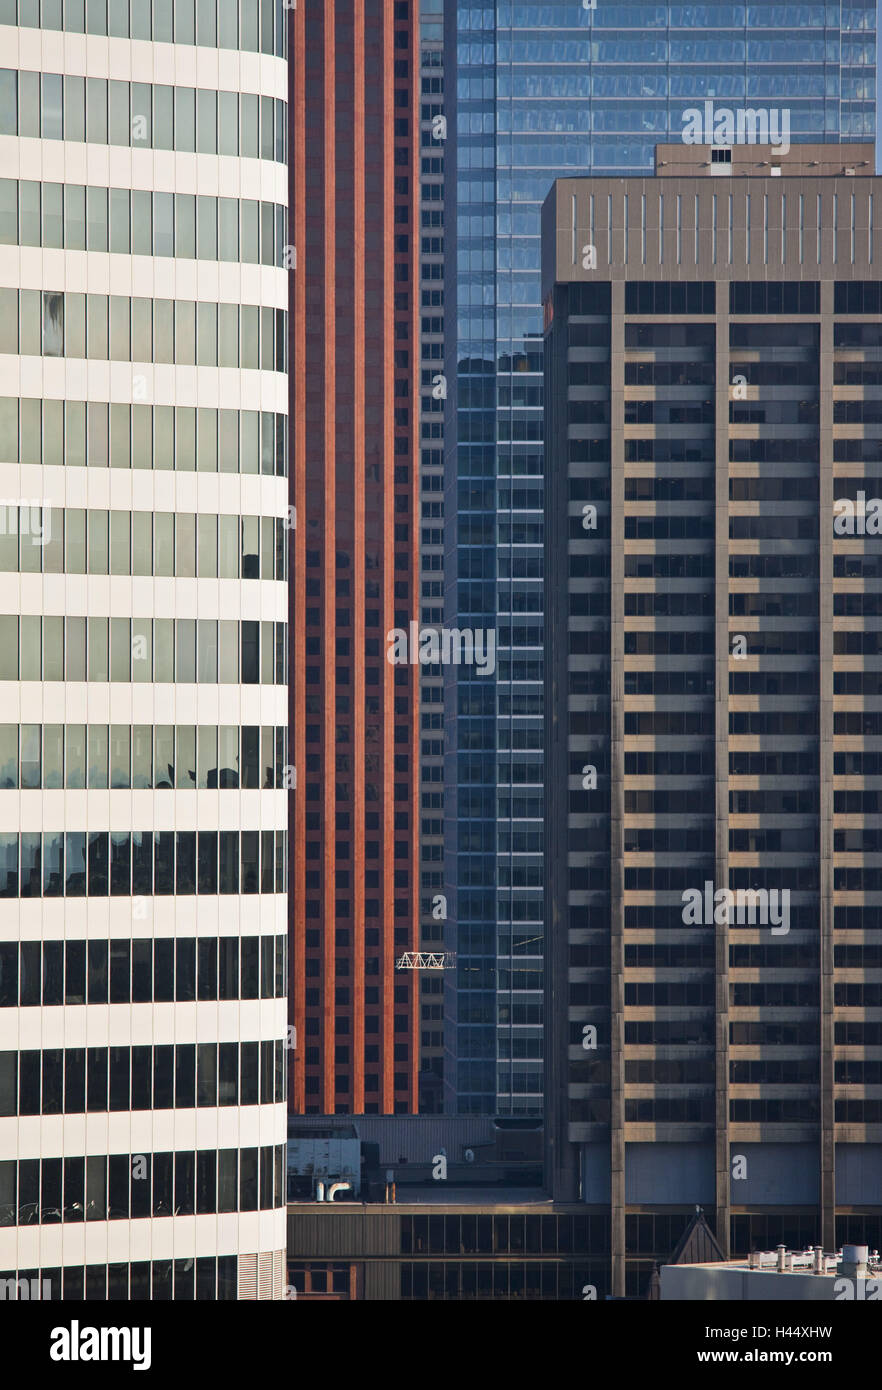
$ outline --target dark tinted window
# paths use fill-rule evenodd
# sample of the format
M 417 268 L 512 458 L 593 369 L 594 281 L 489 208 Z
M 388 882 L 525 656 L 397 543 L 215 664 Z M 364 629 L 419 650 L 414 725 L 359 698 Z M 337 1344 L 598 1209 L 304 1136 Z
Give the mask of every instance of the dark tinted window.
M 711 314 L 715 312 L 715 282 L 628 281 L 626 285 L 625 307 L 627 313 L 653 314 L 686 313 L 704 313 Z
M 842 282 L 835 282 L 834 299 L 834 310 L 838 313 L 856 314 L 867 313 L 879 314 L 882 310 L 882 282 L 876 281 L 871 282 L 863 281 Z
M 797 281 L 789 282 L 767 281 L 754 281 L 744 282 L 732 281 L 730 285 L 730 312 L 740 314 L 769 313 L 775 314 L 804 313 L 820 313 L 820 287 L 817 281 Z

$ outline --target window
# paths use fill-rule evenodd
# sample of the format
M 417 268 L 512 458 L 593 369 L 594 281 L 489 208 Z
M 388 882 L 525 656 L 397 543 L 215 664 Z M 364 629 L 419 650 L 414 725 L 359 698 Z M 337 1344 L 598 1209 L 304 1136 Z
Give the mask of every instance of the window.
M 236 156 L 239 152 L 238 125 L 238 98 L 236 93 L 226 92 L 217 92 L 218 125 L 217 136 L 218 143 L 217 154 L 222 155 Z
M 777 314 L 800 313 L 820 313 L 820 286 L 818 281 L 795 281 L 791 282 L 757 281 L 742 282 L 732 281 L 730 285 L 730 312 L 742 314 L 772 313 Z
M 27 137 L 116 144 L 237 155 L 283 160 L 285 156 L 285 103 L 271 98 L 257 98 L 232 92 L 217 93 L 190 88 L 127 82 L 0 68 L 0 134 L 16 134 Z M 149 18 L 141 4 L 134 7 L 132 29 L 147 29 L 132 37 L 149 37 Z M 153 0 L 156 5 L 171 6 L 173 0 Z M 256 11 L 249 5 L 249 14 L 256 24 Z M 180 9 L 185 16 L 190 7 L 182 3 Z M 243 132 L 240 150 L 240 118 Z
M 62 99 L 63 81 L 60 75 L 43 73 L 41 84 L 41 134 L 43 138 L 63 139 L 63 103 Z
M 836 313 L 857 314 L 879 314 L 882 310 L 882 288 L 878 282 L 872 281 L 836 281 L 834 291 L 834 309 Z
M 56 292 L 43 292 L 42 298 L 43 312 L 43 332 L 42 353 L 47 356 L 62 356 L 64 340 L 64 295 Z
M 678 282 L 628 281 L 626 285 L 626 312 L 639 314 L 698 313 L 712 314 L 715 310 L 715 282 Z
M 12 69 L 0 69 L 0 135 L 14 135 L 19 133 L 19 125 L 17 75 L 16 71 Z

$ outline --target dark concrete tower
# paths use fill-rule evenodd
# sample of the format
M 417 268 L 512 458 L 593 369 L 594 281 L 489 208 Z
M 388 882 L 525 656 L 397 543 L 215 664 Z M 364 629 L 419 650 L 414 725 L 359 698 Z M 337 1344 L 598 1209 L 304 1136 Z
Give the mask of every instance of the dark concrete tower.
M 876 532 L 882 446 L 882 258 L 872 146 L 739 144 L 736 126 L 732 144 L 658 146 L 656 178 L 558 180 L 543 208 L 543 286 L 546 328 L 546 927 L 549 945 L 547 1151 L 554 1194 L 611 1213 L 612 1292 L 642 1292 L 654 1258 L 665 1257 L 696 1202 L 707 1208 L 723 1250 L 880 1241 L 882 1207 L 871 1175 L 882 1161 L 880 799 L 880 537 Z

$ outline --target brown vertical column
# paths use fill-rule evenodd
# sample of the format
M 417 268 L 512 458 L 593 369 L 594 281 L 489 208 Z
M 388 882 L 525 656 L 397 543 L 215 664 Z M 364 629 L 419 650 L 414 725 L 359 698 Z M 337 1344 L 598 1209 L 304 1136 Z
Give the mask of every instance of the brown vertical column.
M 385 1112 L 415 1109 L 418 1059 L 417 974 L 395 972 L 396 947 L 416 946 L 418 915 L 418 667 L 393 667 L 387 659 L 387 634 L 418 614 L 418 288 L 418 17 L 411 6 L 401 19 L 385 0 L 336 5 L 332 0 L 302 0 L 290 14 L 291 239 L 298 253 L 291 294 L 291 485 L 298 523 L 291 542 L 290 657 L 292 757 L 298 772 L 290 815 L 291 909 L 290 996 L 297 1037 L 290 1082 L 291 1107 L 298 1113 Z
M 820 1061 L 820 1241 L 829 1252 L 837 1248 L 835 1229 L 834 1019 L 833 882 L 833 542 L 832 523 L 834 503 L 832 421 L 834 283 L 830 278 L 820 280 L 821 310 L 819 356 L 819 798 Z
M 380 0 L 369 0 L 366 11 L 375 49 L 382 54 L 382 152 L 378 171 L 382 186 L 382 246 L 375 246 L 376 273 L 367 286 L 382 285 L 383 317 L 374 337 L 382 364 L 379 372 L 365 364 L 384 412 L 380 494 L 383 618 L 381 633 L 383 698 L 381 740 L 381 806 L 380 1110 L 384 1113 L 417 1110 L 419 973 L 395 971 L 395 960 L 402 951 L 415 948 L 418 942 L 419 786 L 418 664 L 391 667 L 386 658 L 386 634 L 394 628 L 407 630 L 411 620 L 418 617 L 419 360 L 418 355 L 419 295 L 419 105 L 418 17 L 411 6 L 402 14 Z
M 321 823 L 321 986 L 320 1046 L 323 1062 L 319 1079 L 320 1112 L 333 1114 L 335 1099 L 333 1064 L 335 1027 L 334 986 L 336 973 L 335 910 L 336 857 L 334 828 L 336 808 L 333 771 L 335 755 L 336 651 L 335 589 L 336 585 L 336 420 L 337 386 L 336 248 L 338 239 L 336 185 L 336 122 L 326 121 L 321 128 L 323 181 L 321 233 L 325 315 L 322 343 L 314 345 L 321 354 L 321 443 L 316 439 L 314 448 L 321 453 L 323 496 L 320 521 L 315 530 L 321 534 L 320 654 L 321 660 L 320 700 L 321 760 L 327 771 L 320 785 Z M 322 84 L 328 109 L 333 111 L 336 98 L 336 39 L 334 6 L 323 6 Z M 314 517 L 314 502 L 307 521 L 308 543 Z M 312 434 L 307 439 L 308 456 L 313 452 Z M 311 470 L 308 463 L 308 477 L 315 478 L 318 468 Z M 306 136 L 312 144 L 314 125 Z M 310 112 L 313 121 L 317 113 L 313 106 Z
M 392 1053 L 394 1036 L 394 705 L 397 671 L 386 662 L 382 669 L 383 692 L 381 841 L 381 904 L 386 930 L 382 932 L 380 1041 L 379 1107 L 385 1116 L 393 1109 Z M 386 309 L 382 327 L 382 392 L 394 392 L 393 378 L 394 212 L 394 153 L 392 136 L 394 117 L 394 92 L 392 76 L 385 68 L 392 58 L 393 42 L 392 6 L 367 6 L 378 35 L 382 58 L 382 125 L 386 133 L 382 153 L 382 212 L 383 242 L 381 263 L 376 268 Z M 392 410 L 383 412 L 382 524 L 381 547 L 383 614 L 394 614 L 394 491 L 390 468 L 394 468 L 394 432 Z
M 715 528 L 714 583 L 715 589 L 714 636 L 715 684 L 714 730 L 715 837 L 714 878 L 716 886 L 728 886 L 729 810 L 728 722 L 729 714 L 729 621 L 728 614 L 729 572 L 729 411 L 730 389 L 729 347 L 729 282 L 721 279 L 716 281 L 715 356 Z M 730 1237 L 729 1076 L 729 925 L 715 926 L 714 960 L 715 980 L 714 1026 L 715 1030 L 715 1116 L 714 1133 L 716 1211 L 715 1234 L 719 1244 L 728 1257 Z
M 421 520 L 421 427 L 420 423 L 421 303 L 421 227 L 420 223 L 421 117 L 420 32 L 417 4 L 411 5 L 407 32 L 409 71 L 396 81 L 396 91 L 407 93 L 410 186 L 408 192 L 408 252 L 399 256 L 406 269 L 410 297 L 409 312 L 409 403 L 408 456 L 409 474 L 403 490 L 409 505 L 410 537 L 406 548 L 410 589 L 408 611 L 419 622 L 421 611 L 420 532 Z M 409 745 L 410 763 L 407 780 L 407 802 L 410 888 L 407 920 L 400 927 L 407 937 L 401 948 L 420 950 L 420 843 L 421 789 L 420 666 L 409 667 Z M 409 1055 L 407 1066 L 407 1109 L 415 1113 L 419 1108 L 420 1041 L 420 972 L 410 971 L 402 974 L 407 993 Z
M 610 1049 L 611 1283 L 612 1295 L 622 1297 L 625 1292 L 625 1139 L 624 1116 L 624 937 L 623 933 L 624 709 L 624 329 L 625 287 L 623 279 L 611 283 L 610 425 Z
M 352 1109 L 356 1113 L 363 1111 L 365 1090 L 365 1021 L 364 994 L 359 984 L 365 979 L 365 950 L 364 941 L 365 897 L 364 880 L 365 858 L 364 834 L 359 832 L 365 823 L 365 764 L 361 752 L 365 746 L 365 662 L 359 658 L 365 649 L 365 591 L 362 579 L 365 569 L 365 533 L 358 514 L 358 499 L 364 496 L 366 481 L 365 438 L 365 379 L 361 366 L 365 358 L 365 269 L 366 243 L 364 223 L 365 196 L 364 123 L 365 91 L 365 53 L 363 24 L 360 12 L 355 12 L 351 29 L 353 61 L 352 157 L 353 358 L 353 430 L 352 485 L 356 506 L 352 553 L 352 709 L 352 823 L 357 832 L 352 835 L 351 854 L 353 921 L 351 961 L 353 974 L 351 1080 Z M 331 1055 L 326 1070 L 337 1071 Z
M 302 8 L 288 13 L 289 93 L 289 240 L 299 258 L 290 271 L 289 354 L 289 498 L 295 509 L 296 524 L 289 532 L 288 657 L 289 705 L 289 757 L 302 784 L 305 773 L 305 614 L 306 500 L 305 431 L 302 416 L 306 387 L 306 294 L 304 269 L 306 248 L 305 145 L 306 117 L 305 80 L 305 12 Z M 305 880 L 305 801 L 295 784 L 289 794 L 289 888 L 288 981 L 289 1023 L 295 1026 L 295 1047 L 288 1052 L 288 1105 L 295 1111 L 303 1109 L 305 1090 L 304 1055 L 305 977 L 304 936 L 295 929 L 296 913 L 303 914 L 303 887 Z
M 380 1113 L 392 1113 L 394 1094 L 393 1071 L 395 962 L 394 935 L 394 775 L 395 757 L 394 704 L 400 668 L 394 668 L 384 661 L 380 676 L 383 686 L 380 783 L 381 787 L 380 836 L 381 909 L 384 915 L 381 933 L 380 1028 Z M 395 220 L 393 183 L 395 176 L 393 133 L 395 116 L 394 86 L 390 69 L 394 44 L 393 7 L 368 0 L 369 24 L 374 28 L 382 60 L 382 127 L 384 134 L 381 159 L 382 202 L 377 210 L 382 220 L 382 245 L 377 250 L 376 282 L 382 286 L 382 301 L 386 311 L 379 333 L 382 358 L 380 373 L 374 375 L 374 383 L 386 396 L 394 393 L 393 337 L 394 329 L 394 250 Z M 382 422 L 381 515 L 381 575 L 382 613 L 390 619 L 385 630 L 398 625 L 394 623 L 394 418 L 391 410 L 386 410 Z

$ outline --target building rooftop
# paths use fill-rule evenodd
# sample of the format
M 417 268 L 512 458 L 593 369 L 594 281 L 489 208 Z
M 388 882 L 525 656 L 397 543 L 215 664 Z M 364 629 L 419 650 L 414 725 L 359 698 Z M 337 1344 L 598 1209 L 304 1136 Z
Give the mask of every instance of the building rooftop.
M 870 1257 L 867 1246 L 845 1245 L 840 1253 L 825 1253 L 820 1245 L 804 1251 L 788 1251 L 783 1244 L 772 1251 L 754 1251 L 746 1258 L 662 1265 L 657 1284 L 650 1289 L 649 1297 L 669 1301 L 820 1301 L 856 1300 L 875 1301 L 882 1284 L 882 1264 L 876 1251 Z
M 725 142 L 688 144 L 677 142 L 657 144 L 654 149 L 656 175 L 662 177 L 724 176 L 729 175 L 755 177 L 774 176 L 782 173 L 788 177 L 872 177 L 875 173 L 875 152 L 872 143 L 843 145 L 798 143 L 785 149 L 775 144 Z
M 718 1269 L 742 1272 L 748 1274 L 771 1273 L 803 1275 L 832 1276 L 843 1272 L 841 1266 L 857 1264 L 868 1278 L 882 1278 L 882 1264 L 876 1251 L 865 1261 L 854 1261 L 847 1258 L 848 1246 L 838 1253 L 824 1253 L 820 1246 L 801 1251 L 788 1251 L 783 1245 L 772 1251 L 753 1251 L 749 1256 L 726 1260 L 671 1261 L 675 1263 L 699 1265 L 706 1269 Z
M 551 1197 L 540 1189 L 497 1186 L 469 1186 L 449 1187 L 439 1182 L 431 1187 L 411 1185 L 397 1188 L 400 1199 L 396 1203 L 348 1201 L 323 1202 L 288 1200 L 288 1210 L 305 1207 L 338 1211 L 346 1208 L 354 1210 L 406 1210 L 412 1207 L 433 1208 L 440 1212 L 452 1206 L 474 1206 L 504 1210 L 511 1208 L 528 1206 L 551 1211 L 553 1205 Z M 554 1209 L 558 1210 L 561 1204 L 554 1204 Z M 580 1203 L 577 1209 L 584 1210 Z

